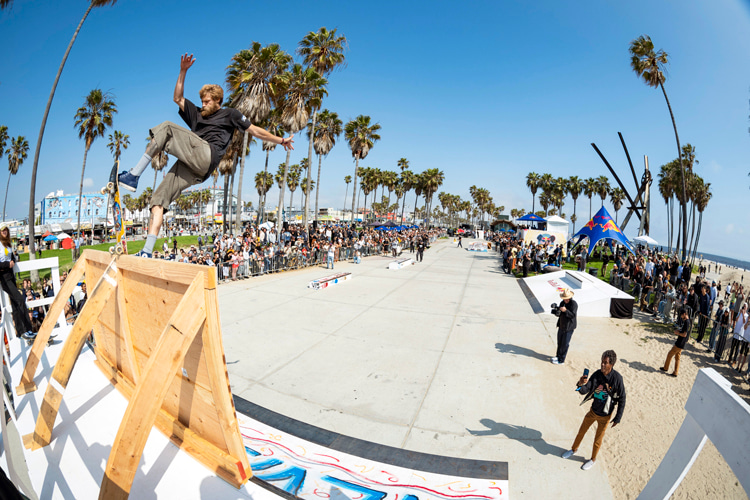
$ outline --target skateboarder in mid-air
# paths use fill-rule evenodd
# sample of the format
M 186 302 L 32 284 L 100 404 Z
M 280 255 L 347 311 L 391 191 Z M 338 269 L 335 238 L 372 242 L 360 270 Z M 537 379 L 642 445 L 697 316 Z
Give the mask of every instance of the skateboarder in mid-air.
M 202 108 L 197 107 L 183 95 L 186 73 L 195 61 L 193 54 L 181 56 L 180 71 L 174 92 L 174 101 L 180 108 L 179 114 L 188 126 L 189 130 L 167 121 L 150 130 L 152 139 L 143 156 L 133 169 L 118 175 L 119 186 L 135 192 L 140 177 L 151 161 L 152 157 L 163 151 L 177 157 L 177 161 L 167 173 L 162 182 L 154 192 L 150 203 L 151 221 L 145 246 L 137 255 L 151 257 L 155 243 L 163 222 L 164 208 L 169 206 L 186 188 L 203 182 L 213 173 L 231 141 L 234 130 L 246 131 L 264 141 L 280 144 L 287 150 L 293 149 L 293 136 L 282 138 L 254 125 L 238 110 L 231 108 L 222 108 L 223 92 L 221 86 L 212 84 L 204 85 L 199 92 Z

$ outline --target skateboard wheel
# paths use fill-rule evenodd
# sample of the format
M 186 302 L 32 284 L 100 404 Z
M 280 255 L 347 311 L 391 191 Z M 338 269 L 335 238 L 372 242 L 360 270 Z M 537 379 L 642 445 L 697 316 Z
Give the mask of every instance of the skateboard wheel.
M 103 196 L 104 195 L 108 194 L 108 191 L 106 187 L 102 187 L 104 188 L 101 188 L 100 192 Z
M 114 189 L 114 183 L 109 181 L 106 187 L 108 191 L 113 191 Z
M 120 254 L 121 256 L 124 252 L 123 245 L 119 243 L 114 247 L 114 253 L 119 256 Z
M 109 252 L 110 254 L 114 254 L 115 252 L 115 247 L 113 246 L 111 247 L 109 247 Z

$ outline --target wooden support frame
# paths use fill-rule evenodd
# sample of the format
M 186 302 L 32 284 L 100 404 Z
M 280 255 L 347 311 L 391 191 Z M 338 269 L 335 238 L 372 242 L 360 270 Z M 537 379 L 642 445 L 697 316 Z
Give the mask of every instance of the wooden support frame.
M 47 387 L 34 432 L 24 437 L 25 445 L 33 450 L 48 445 L 53 438 L 53 425 L 76 360 L 88 335 L 93 330 L 95 341 L 96 364 L 129 402 L 110 453 L 99 498 L 127 498 L 150 430 L 154 425 L 175 443 L 231 484 L 238 488 L 248 480 L 251 472 L 236 417 L 222 345 L 215 268 L 128 256 L 111 257 L 108 253 L 85 250 L 74 268 L 77 274 L 69 275 L 72 284 L 85 274 L 87 281 L 96 283 L 70 334 L 66 340 Z M 30 356 L 24 372 L 27 387 L 33 386 L 33 377 L 46 341 L 41 330 L 32 352 L 41 344 L 37 357 Z M 70 294 L 64 287 L 52 307 L 64 302 Z

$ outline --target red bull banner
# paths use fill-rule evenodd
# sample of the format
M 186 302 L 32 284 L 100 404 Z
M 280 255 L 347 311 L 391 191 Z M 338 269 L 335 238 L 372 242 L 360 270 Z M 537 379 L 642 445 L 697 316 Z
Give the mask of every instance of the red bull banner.
M 632 253 L 634 253 L 628 240 L 617 225 L 608 212 L 603 206 L 591 220 L 580 229 L 573 239 L 579 243 L 583 237 L 588 237 L 589 241 L 588 253 L 590 254 L 598 241 L 605 240 L 613 240 L 623 245 Z

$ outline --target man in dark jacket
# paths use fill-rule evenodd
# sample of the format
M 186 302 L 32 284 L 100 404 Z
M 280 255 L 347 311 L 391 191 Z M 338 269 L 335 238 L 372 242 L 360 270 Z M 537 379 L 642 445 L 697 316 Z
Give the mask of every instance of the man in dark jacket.
M 573 291 L 567 288 L 562 291 L 560 295 L 562 300 L 558 307 L 557 312 L 552 311 L 559 317 L 556 326 L 558 327 L 556 356 L 551 358 L 551 362 L 556 365 L 564 363 L 566 358 L 571 338 L 574 330 L 577 326 L 577 304 L 573 299 Z
M 585 396 L 584 402 L 592 398 L 592 404 L 580 427 L 571 449 L 565 452 L 561 457 L 568 459 L 576 453 L 586 433 L 595 421 L 597 426 L 591 458 L 582 465 L 582 470 L 587 470 L 594 466 L 609 421 L 616 408 L 616 413 L 612 423 L 613 428 L 620 423 L 626 403 L 626 392 L 622 376 L 613 369 L 617 359 L 616 353 L 612 350 L 607 350 L 602 354 L 600 369 L 595 372 L 587 382 L 587 375 L 582 376 L 577 383 L 578 391 Z

